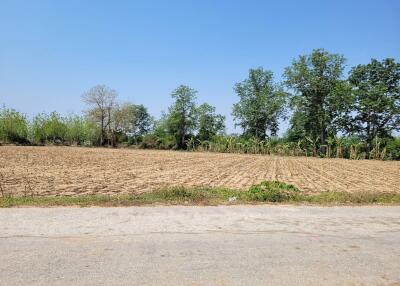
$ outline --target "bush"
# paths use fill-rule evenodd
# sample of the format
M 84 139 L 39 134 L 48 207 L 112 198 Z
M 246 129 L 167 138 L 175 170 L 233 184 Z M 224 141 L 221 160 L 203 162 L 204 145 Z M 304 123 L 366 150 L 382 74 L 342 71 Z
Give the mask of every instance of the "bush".
M 203 192 L 194 190 L 188 188 L 180 187 L 174 187 L 176 188 L 172 188 L 164 190 L 159 191 L 159 193 L 160 197 L 166 200 L 188 201 L 194 202 L 203 200 L 207 197 L 206 196 Z
M 65 123 L 64 122 L 65 120 L 56 112 L 52 112 L 47 118 L 45 122 L 44 127 L 45 132 L 47 141 L 49 141 L 53 143 L 61 143 L 65 141 L 67 132 L 67 127 Z
M 73 115 L 68 117 L 65 121 L 66 129 L 65 139 L 69 144 L 84 145 L 90 146 L 98 144 L 100 133 L 99 128 L 85 118 L 79 116 Z
M 36 144 L 42 144 L 46 143 L 46 134 L 44 126 L 46 121 L 47 116 L 44 114 L 37 114 L 33 119 L 30 126 L 29 131 L 29 137 L 30 141 Z
M 157 136 L 151 134 L 147 134 L 146 136 L 145 134 L 142 140 L 139 145 L 140 148 L 145 149 L 158 148 L 158 140 Z
M 25 117 L 25 116 L 18 112 L 12 109 L 7 109 L 3 108 L 0 112 L 0 141 L 11 143 L 28 143 L 28 122 Z
M 387 155 L 388 155 L 390 159 L 399 160 L 400 160 L 400 137 L 396 137 L 398 138 L 395 138 L 388 143 L 386 147 Z
M 297 188 L 292 185 L 287 184 L 276 181 L 264 181 L 259 184 L 252 186 L 246 194 L 250 200 L 257 201 L 280 202 L 292 200 L 295 200 L 298 196 L 300 192 Z

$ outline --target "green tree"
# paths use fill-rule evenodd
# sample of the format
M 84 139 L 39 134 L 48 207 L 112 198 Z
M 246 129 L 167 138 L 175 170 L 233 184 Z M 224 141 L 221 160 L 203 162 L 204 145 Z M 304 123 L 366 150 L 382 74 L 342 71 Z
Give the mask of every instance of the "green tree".
M 12 109 L 2 108 L 4 109 L 0 109 L 0 141 L 18 143 L 26 143 L 28 134 L 28 121 L 24 115 Z
M 99 133 L 95 125 L 85 118 L 80 116 L 74 115 L 70 115 L 65 121 L 67 129 L 65 137 L 69 144 L 73 144 L 82 145 L 88 143 L 90 140 L 90 143 L 96 143 L 91 141 L 94 139 L 92 138 L 92 134 Z
M 170 134 L 169 121 L 169 114 L 167 114 L 163 112 L 160 119 L 155 121 L 154 126 L 153 132 L 152 132 L 151 136 L 144 136 L 143 141 L 147 139 L 151 139 L 153 142 L 154 140 L 153 136 L 157 138 L 157 147 L 163 149 L 172 149 L 177 148 L 176 138 L 175 138 L 174 134 Z M 150 145 L 152 144 L 147 144 Z
M 197 91 L 185 85 L 181 85 L 170 94 L 174 100 L 173 105 L 169 108 L 168 121 L 168 128 L 169 134 L 173 135 L 176 139 L 177 147 L 180 149 L 186 149 L 186 140 L 189 135 L 193 132 L 196 126 L 196 109 L 195 102 Z
M 207 103 L 204 103 L 197 108 L 198 120 L 198 137 L 201 141 L 206 140 L 210 140 L 216 135 L 224 132 L 225 128 L 225 116 L 219 115 L 221 114 L 216 114 L 216 108 L 212 106 Z
M 64 124 L 64 119 L 56 112 L 54 111 L 47 117 L 45 121 L 43 126 L 45 134 L 46 134 L 46 140 L 54 142 L 59 141 L 63 142 L 65 141 L 65 137 L 67 133 L 67 127 L 65 123 Z
M 271 136 L 275 136 L 277 134 L 279 125 L 279 119 L 284 116 L 286 94 L 281 87 L 273 83 L 273 73 L 260 67 L 255 69 L 250 69 L 248 79 L 236 84 L 234 89 L 240 99 L 238 103 L 234 104 L 232 114 L 237 122 L 236 126 L 240 126 L 244 131 L 244 135 L 264 139 L 269 131 Z
M 287 131 L 287 137 L 290 142 L 297 142 L 301 140 L 306 138 L 307 134 L 307 133 L 304 127 L 306 126 L 307 119 L 306 114 L 302 112 L 299 110 L 295 110 L 292 115 L 290 119 L 290 126 L 288 130 Z
M 30 134 L 29 136 L 31 141 L 36 143 L 43 144 L 47 142 L 65 142 L 68 131 L 68 128 L 65 119 L 61 117 L 58 113 L 54 111 L 48 115 L 43 113 L 41 114 L 37 114 L 33 119 L 30 126 Z
M 299 131 L 304 130 L 304 134 L 299 135 L 309 137 L 315 142 L 318 138 L 321 147 L 321 151 L 325 152 L 324 146 L 328 137 L 334 135 L 344 127 L 342 125 L 345 119 L 352 101 L 349 85 L 342 78 L 345 60 L 343 56 L 336 54 L 331 54 L 322 49 L 313 50 L 312 55 L 303 55 L 293 61 L 292 65 L 284 70 L 285 84 L 295 92 L 291 97 L 290 103 L 295 115 L 292 119 L 291 123 L 292 133 L 299 133 Z
M 30 125 L 29 131 L 29 135 L 30 141 L 31 141 L 37 144 L 44 144 L 46 141 L 46 134 L 44 126 L 47 119 L 47 118 L 46 114 L 42 113 L 40 114 L 35 115 Z
M 400 64 L 396 63 L 394 59 L 385 59 L 380 62 L 373 58 L 369 64 L 353 67 L 350 73 L 349 80 L 353 87 L 353 92 L 355 100 L 354 109 L 356 114 L 351 121 L 354 131 L 361 135 L 367 141 L 367 151 L 369 152 L 372 146 L 372 143 L 375 137 L 387 138 L 391 136 L 393 131 L 400 130 Z
M 114 121 L 116 126 L 115 129 L 127 135 L 132 136 L 142 136 L 149 132 L 153 123 L 153 119 L 148 112 L 147 108 L 142 105 L 137 105 L 129 103 L 125 103 L 120 106 L 117 109 L 114 113 Z

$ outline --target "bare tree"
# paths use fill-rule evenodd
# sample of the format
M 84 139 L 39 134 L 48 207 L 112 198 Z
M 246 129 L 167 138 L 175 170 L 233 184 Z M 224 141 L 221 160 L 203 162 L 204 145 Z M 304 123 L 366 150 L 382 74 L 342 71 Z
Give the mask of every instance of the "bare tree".
M 108 127 L 108 134 L 113 137 L 113 130 L 111 127 L 112 117 L 112 113 L 116 105 L 116 101 L 117 93 L 116 91 L 104 85 L 96 85 L 88 91 L 83 94 L 82 98 L 85 103 L 90 106 L 89 110 L 87 112 L 88 116 L 96 123 L 100 125 L 101 132 L 100 133 L 100 145 L 105 145 L 105 134 Z M 112 140 L 113 144 L 114 146 L 114 140 Z

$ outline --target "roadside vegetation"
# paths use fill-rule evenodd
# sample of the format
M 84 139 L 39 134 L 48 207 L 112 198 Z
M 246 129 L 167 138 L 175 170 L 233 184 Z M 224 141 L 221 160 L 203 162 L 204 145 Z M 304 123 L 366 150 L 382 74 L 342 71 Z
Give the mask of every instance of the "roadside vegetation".
M 224 188 L 218 188 L 198 187 L 194 188 L 174 187 L 159 190 L 151 192 L 134 195 L 118 195 L 114 196 L 98 195 L 70 196 L 24 196 L 20 197 L 6 196 L 0 197 L 0 207 L 37 206 L 45 207 L 58 206 L 78 206 L 82 207 L 99 206 L 130 206 L 153 205 L 220 205 L 278 203 L 301 204 L 332 205 L 358 205 L 381 204 L 400 204 L 400 194 L 392 193 L 358 193 L 336 192 L 324 192 L 312 194 L 306 194 L 301 191 L 292 185 L 287 184 L 275 181 L 265 181 L 253 186 L 246 190 L 236 190 Z
M 275 82 L 273 73 L 260 67 L 249 70 L 248 77 L 234 86 L 234 90 L 238 97 L 238 102 L 233 105 L 232 112 L 236 125 L 242 130 L 242 134 L 225 134 L 225 117 L 216 112 L 216 108 L 207 103 L 197 104 L 197 91 L 186 85 L 181 85 L 171 92 L 173 103 L 158 120 L 153 118 L 144 105 L 125 102 L 119 102 L 117 91 L 103 85 L 97 85 L 82 95 L 82 100 L 87 108 L 82 115 L 61 116 L 57 111 L 49 114 L 38 114 L 30 119 L 16 110 L 4 107 L 0 111 L 0 143 L 4 144 L 106 146 L 237 153 L 268 154 L 356 159 L 400 159 L 400 138 L 395 136 L 400 129 L 400 64 L 389 58 L 381 61 L 373 59 L 368 63 L 352 67 L 348 75 L 344 75 L 345 59 L 342 55 L 334 54 L 318 48 L 310 54 L 298 56 L 285 71 L 280 82 Z M 281 120 L 289 120 L 290 124 L 283 136 L 277 137 Z

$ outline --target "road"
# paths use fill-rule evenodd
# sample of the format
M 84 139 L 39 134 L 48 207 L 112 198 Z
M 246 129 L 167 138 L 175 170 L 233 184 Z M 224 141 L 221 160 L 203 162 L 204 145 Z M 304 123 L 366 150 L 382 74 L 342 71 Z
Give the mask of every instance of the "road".
M 265 206 L 173 207 L 154 207 L 106 208 L 22 208 L 0 209 L 0 285 L 204 285 L 400 285 L 400 207 L 375 206 L 353 207 Z

